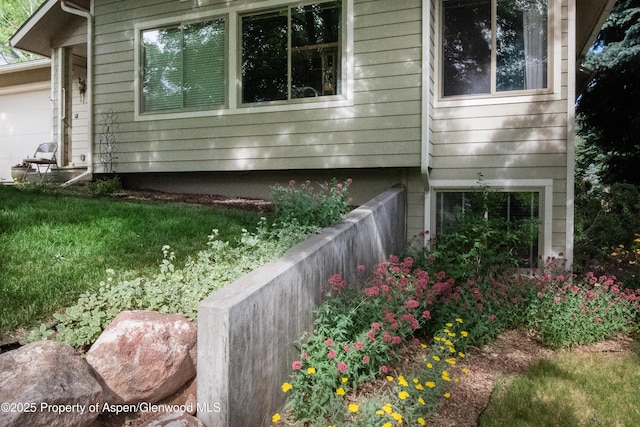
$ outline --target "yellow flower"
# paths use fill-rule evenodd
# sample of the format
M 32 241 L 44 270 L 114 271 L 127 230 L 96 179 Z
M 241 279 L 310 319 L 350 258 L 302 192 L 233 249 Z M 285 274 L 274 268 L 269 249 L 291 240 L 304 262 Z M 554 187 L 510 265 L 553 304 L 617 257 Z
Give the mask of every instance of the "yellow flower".
M 443 394 L 444 397 L 448 399 L 449 397 L 450 399 L 451 395 L 449 392 L 447 392 Z
M 414 387 L 418 390 L 422 390 L 425 388 L 420 384 L 418 384 Z
M 420 397 L 419 396 L 418 401 L 421 405 L 426 405 L 426 403 L 422 397 Z
M 384 411 L 382 410 L 378 410 L 374 413 L 376 413 L 376 415 L 384 415 Z
M 384 424 L 383 423 L 382 427 L 392 427 L 392 424 L 389 422 L 388 422 Z
M 395 379 L 391 376 L 386 376 L 386 378 L 388 381 L 392 381 Z
M 468 332 L 466 331 L 462 331 L 460 332 L 463 337 L 467 337 L 468 336 Z
M 467 368 L 463 368 L 462 371 L 464 374 L 467 374 L 471 371 Z
M 441 339 L 441 338 L 437 336 L 435 337 L 434 338 L 435 341 L 440 341 Z
M 440 360 L 439 356 L 435 355 L 431 358 L 433 358 L 433 360 L 437 361 L 441 361 Z
M 399 376 L 398 379 L 398 384 L 405 387 L 409 385 L 403 376 Z
M 348 405 L 348 408 L 350 412 L 355 413 L 359 411 L 359 405 L 352 403 Z
M 428 346 L 426 344 L 422 343 L 420 344 L 423 349 L 426 349 Z
M 459 318 L 456 318 L 455 321 L 459 323 L 463 323 L 463 319 Z
M 454 353 L 456 352 L 455 348 L 451 347 L 449 347 L 449 351 L 450 353 Z
M 307 373 L 311 375 L 315 374 L 316 373 L 316 369 L 312 367 L 310 367 L 307 369 Z
M 460 358 L 464 358 L 465 356 L 466 355 L 462 352 L 459 352 L 458 355 Z
M 342 396 L 346 394 L 345 390 L 343 390 L 345 389 L 341 387 L 337 389 L 336 392 L 337 395 Z
M 450 327 L 454 326 L 453 325 L 453 323 L 446 323 L 445 326 Z
M 285 392 L 285 393 L 293 388 L 291 384 L 287 382 L 286 382 L 282 384 L 282 391 Z
M 346 377 L 342 377 L 341 380 L 342 383 L 344 383 L 348 382 L 348 378 Z
M 425 383 L 426 386 L 430 388 L 434 388 L 436 386 L 435 382 L 431 381 L 429 381 Z
M 405 391 L 402 391 L 398 393 L 398 397 L 402 400 L 407 399 L 405 398 L 409 397 L 409 393 Z
M 451 379 L 448 372 L 443 370 L 441 376 L 444 381 L 450 381 Z
M 430 363 L 427 363 L 426 367 L 430 369 L 434 368 L 432 367 L 434 366 Z
M 401 414 L 395 412 L 391 414 L 391 415 L 394 420 L 400 424 L 402 424 L 403 421 L 402 416 Z
M 382 407 L 383 411 L 387 413 L 387 414 L 391 414 L 393 412 L 392 407 L 392 406 L 389 402 Z
M 456 360 L 453 358 L 448 358 L 444 361 L 447 363 L 451 365 L 455 365 L 456 364 Z
M 415 384 L 418 384 L 419 382 L 418 378 L 413 378 L 412 382 Z
M 277 413 L 272 416 L 272 422 L 274 423 L 278 423 L 281 419 L 281 417 L 279 413 Z

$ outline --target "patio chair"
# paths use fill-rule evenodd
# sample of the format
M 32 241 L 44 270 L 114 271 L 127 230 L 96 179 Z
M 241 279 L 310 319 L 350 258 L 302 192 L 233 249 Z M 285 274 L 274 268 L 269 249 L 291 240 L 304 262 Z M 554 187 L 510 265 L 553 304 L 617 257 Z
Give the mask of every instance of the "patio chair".
M 43 143 L 38 146 L 35 152 L 34 157 L 23 159 L 23 162 L 29 166 L 25 174 L 25 178 L 29 171 L 34 167 L 41 181 L 42 181 L 47 173 L 52 169 L 58 170 L 56 155 L 57 149 L 57 144 L 52 142 Z

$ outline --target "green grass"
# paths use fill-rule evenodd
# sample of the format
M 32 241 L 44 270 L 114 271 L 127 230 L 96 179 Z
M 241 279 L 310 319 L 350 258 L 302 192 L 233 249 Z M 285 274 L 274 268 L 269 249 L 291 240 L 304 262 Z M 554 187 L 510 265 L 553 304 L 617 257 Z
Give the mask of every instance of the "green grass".
M 129 277 L 145 276 L 155 271 L 162 258 L 161 246 L 169 244 L 180 261 L 206 247 L 207 236 L 215 228 L 220 229 L 220 239 L 231 241 L 240 234 L 242 228 L 255 229 L 259 214 L 192 205 L 121 201 L 104 198 L 87 198 L 64 193 L 0 186 L 0 335 L 21 328 L 30 328 L 49 318 L 53 312 L 73 303 L 82 292 L 95 287 L 106 278 L 105 269 L 113 269 L 118 274 Z
M 640 357 L 632 352 L 581 354 L 568 353 L 534 364 L 525 375 L 517 376 L 496 387 L 489 404 L 480 421 L 481 427 L 504 426 L 563 426 L 640 426 Z

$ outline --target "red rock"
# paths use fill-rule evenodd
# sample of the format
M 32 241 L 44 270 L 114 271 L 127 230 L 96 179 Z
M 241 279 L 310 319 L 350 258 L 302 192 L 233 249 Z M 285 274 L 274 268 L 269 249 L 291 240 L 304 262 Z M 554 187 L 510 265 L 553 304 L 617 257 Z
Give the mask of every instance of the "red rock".
M 184 317 L 176 314 L 165 314 L 149 311 L 126 311 L 119 314 L 103 332 L 87 353 L 86 361 L 93 368 L 105 392 L 105 400 L 111 404 L 129 404 L 141 402 L 154 403 L 174 393 L 188 381 L 195 376 L 197 355 L 196 348 L 197 330 L 195 324 Z

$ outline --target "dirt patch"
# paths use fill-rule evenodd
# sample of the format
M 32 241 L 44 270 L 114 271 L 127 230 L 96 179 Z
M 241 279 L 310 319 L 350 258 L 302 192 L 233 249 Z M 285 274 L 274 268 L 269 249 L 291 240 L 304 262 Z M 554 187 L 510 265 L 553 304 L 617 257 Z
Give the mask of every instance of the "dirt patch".
M 231 197 L 219 195 L 204 194 L 169 193 L 152 190 L 137 190 L 123 189 L 113 194 L 112 197 L 124 200 L 146 200 L 162 202 L 179 203 L 194 204 L 206 206 L 214 206 L 259 212 L 271 212 L 273 208 L 272 204 L 266 200 L 236 197 Z

